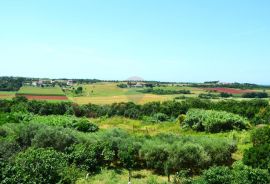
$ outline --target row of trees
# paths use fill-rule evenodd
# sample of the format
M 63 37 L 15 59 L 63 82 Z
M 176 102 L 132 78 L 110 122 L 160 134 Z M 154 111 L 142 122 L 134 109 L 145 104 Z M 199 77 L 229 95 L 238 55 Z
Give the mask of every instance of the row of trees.
M 146 88 L 148 89 L 139 90 L 139 92 L 144 93 L 150 93 L 159 95 L 163 95 L 178 94 L 191 94 L 191 91 L 189 90 L 184 90 L 186 89 L 180 90 L 172 90 L 162 89 L 156 88 L 158 89 L 150 88 Z
M 186 114 L 190 108 L 196 108 L 210 110 L 224 111 L 236 114 L 249 119 L 254 124 L 258 124 L 262 123 L 267 124 L 270 122 L 270 107 L 268 101 L 259 99 L 244 101 L 227 100 L 214 102 L 209 100 L 191 98 L 180 101 L 153 102 L 142 105 L 135 104 L 131 102 L 125 103 L 116 103 L 109 105 L 99 105 L 89 104 L 80 106 L 73 103 L 67 102 L 53 103 L 42 101 L 29 101 L 23 97 L 18 97 L 11 100 L 0 100 L 0 112 L 13 112 L 19 111 L 42 115 L 62 115 L 66 114 L 70 115 L 74 115 L 78 117 L 90 117 L 92 118 L 104 116 L 122 116 L 135 119 L 141 119 L 145 116 L 155 116 L 159 113 L 161 113 L 169 118 L 177 118 L 181 114 Z
M 0 77 L 0 91 L 18 91 L 23 84 L 27 79 L 28 78 L 16 77 Z

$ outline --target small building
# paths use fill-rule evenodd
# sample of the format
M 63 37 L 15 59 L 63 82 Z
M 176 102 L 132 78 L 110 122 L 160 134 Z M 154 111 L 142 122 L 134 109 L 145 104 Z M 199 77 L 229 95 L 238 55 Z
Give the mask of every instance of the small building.
M 67 86 L 72 86 L 73 85 L 73 81 L 72 80 L 68 80 L 67 82 Z

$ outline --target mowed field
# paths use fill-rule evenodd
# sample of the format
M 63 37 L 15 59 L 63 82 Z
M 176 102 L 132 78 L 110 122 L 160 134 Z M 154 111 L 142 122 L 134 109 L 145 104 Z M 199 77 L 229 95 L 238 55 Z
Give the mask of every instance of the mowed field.
M 59 96 L 65 96 L 64 92 L 62 90 L 59 86 L 51 87 L 36 87 L 28 86 L 24 86 L 22 87 L 21 87 L 19 91 L 18 90 L 17 94 L 36 95 L 42 95 Z
M 61 100 L 68 100 L 68 99 L 62 90 L 59 86 L 51 87 L 36 87 L 28 86 L 24 86 L 15 94 L 18 96 L 24 96 L 30 100 Z

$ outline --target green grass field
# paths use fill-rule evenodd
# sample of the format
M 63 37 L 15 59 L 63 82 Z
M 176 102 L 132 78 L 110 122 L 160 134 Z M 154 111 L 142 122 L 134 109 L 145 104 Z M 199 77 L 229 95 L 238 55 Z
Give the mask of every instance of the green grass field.
M 36 87 L 28 86 L 24 86 L 22 87 L 21 87 L 19 91 L 18 90 L 17 94 L 22 95 L 38 95 L 55 96 L 65 96 L 64 92 L 62 90 L 59 86 L 53 87 Z

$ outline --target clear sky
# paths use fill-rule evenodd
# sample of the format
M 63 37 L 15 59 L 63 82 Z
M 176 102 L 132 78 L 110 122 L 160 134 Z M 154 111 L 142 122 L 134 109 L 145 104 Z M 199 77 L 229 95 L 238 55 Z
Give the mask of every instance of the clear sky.
M 115 79 L 124 80 L 131 76 L 139 76 L 147 80 L 202 82 L 210 80 L 218 80 L 226 82 L 248 82 L 266 84 L 270 84 L 270 0 L 264 0 L 132 0 L 0 0 L 0 75 L 61 78 L 84 78 Z

